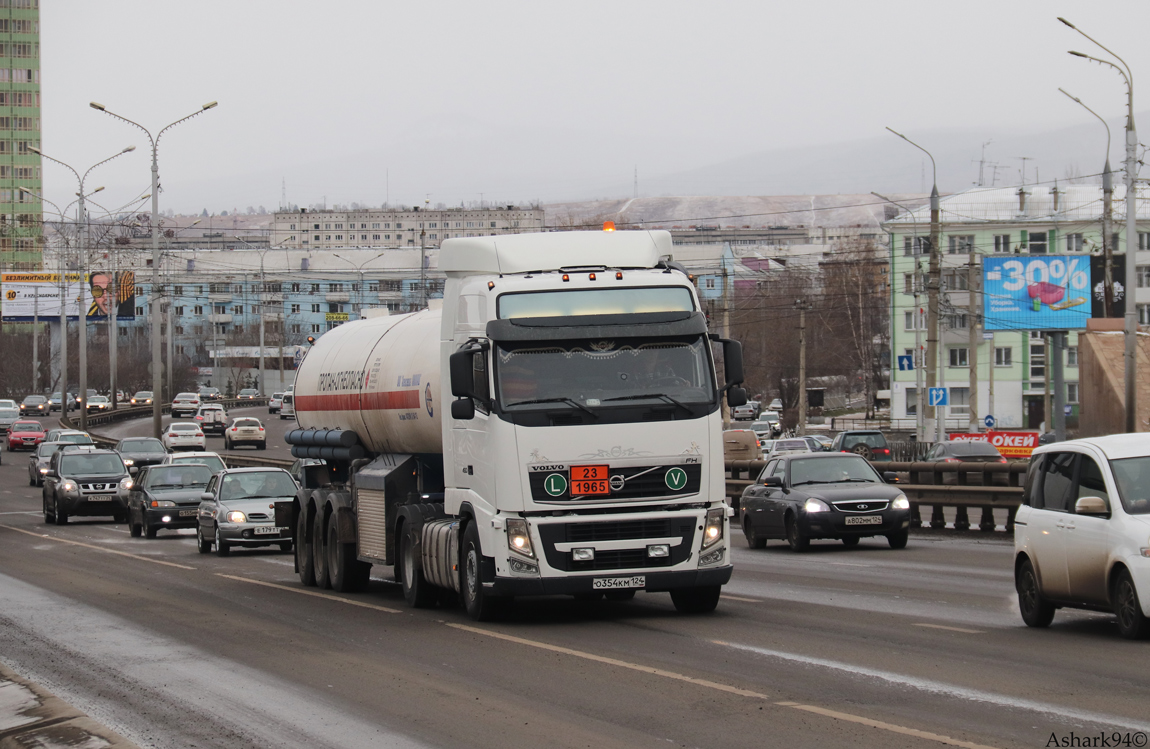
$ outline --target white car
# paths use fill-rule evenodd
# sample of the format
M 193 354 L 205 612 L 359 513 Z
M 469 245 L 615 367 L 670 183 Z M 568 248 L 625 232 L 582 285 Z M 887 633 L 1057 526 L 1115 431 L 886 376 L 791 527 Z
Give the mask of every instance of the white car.
M 795 438 L 793 439 L 783 439 L 775 440 L 772 445 L 769 454 L 764 450 L 764 454 L 774 458 L 783 455 L 809 453 L 813 451 L 810 446 L 803 438 Z
M 240 445 L 251 445 L 260 450 L 266 449 L 266 431 L 258 419 L 250 417 L 241 417 L 235 419 L 229 428 L 224 431 L 225 450 L 231 450 Z
M 282 404 L 283 393 L 277 392 L 272 394 L 268 401 L 268 410 L 269 414 L 273 414 L 278 413 Z
M 170 454 L 165 460 L 165 464 L 180 464 L 197 463 L 206 465 L 212 470 L 213 474 L 218 473 L 226 468 L 224 462 L 218 454 L 214 452 L 194 452 L 196 451 L 177 454 Z
M 1015 582 L 1022 619 L 1031 627 L 1048 627 L 1059 607 L 1115 612 L 1120 633 L 1130 639 L 1150 637 L 1150 433 L 1114 435 L 1049 444 L 1035 449 L 1027 475 L 1023 498 L 1015 519 Z
M 174 417 L 193 415 L 197 412 L 201 404 L 200 396 L 195 393 L 186 392 L 177 394 L 172 403 L 170 409 L 171 415 Z
M 295 419 L 294 391 L 288 391 L 283 394 L 279 414 L 281 420 L 288 419 Z
M 195 421 L 205 433 L 212 432 L 222 435 L 226 431 L 228 419 L 228 415 L 224 407 L 218 404 L 209 403 L 201 406 L 197 411 L 194 417 Z
M 168 450 L 188 449 L 199 450 L 203 451 L 206 445 L 204 433 L 197 424 L 185 422 L 174 422 L 168 426 L 160 439 Z

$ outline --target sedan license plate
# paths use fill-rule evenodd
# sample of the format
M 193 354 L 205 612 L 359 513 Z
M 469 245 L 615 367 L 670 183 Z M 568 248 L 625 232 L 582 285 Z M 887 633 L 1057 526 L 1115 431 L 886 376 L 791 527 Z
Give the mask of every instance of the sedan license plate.
M 254 528 L 254 535 L 275 535 L 287 530 L 287 528 L 270 526 L 262 526 Z
M 92 501 L 101 502 L 108 502 L 113 501 L 114 497 L 113 495 L 91 495 L 84 498 L 91 503 Z
M 870 515 L 868 516 L 850 516 L 846 517 L 845 522 L 846 525 L 881 525 L 883 521 L 882 516 L 876 515 Z
M 638 576 L 603 578 L 595 578 L 592 582 L 593 590 L 629 589 L 636 588 L 640 589 L 645 587 L 645 576 L 640 575 Z
M 179 510 L 179 517 L 188 517 L 197 515 L 197 510 Z

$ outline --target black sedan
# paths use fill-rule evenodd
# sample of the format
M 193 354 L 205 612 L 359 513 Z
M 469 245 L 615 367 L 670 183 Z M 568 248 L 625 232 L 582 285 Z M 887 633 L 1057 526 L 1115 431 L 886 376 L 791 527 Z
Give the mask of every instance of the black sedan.
M 810 540 L 822 538 L 838 539 L 848 546 L 856 546 L 862 537 L 885 536 L 891 548 L 900 549 L 907 545 L 910 520 L 910 500 L 896 487 L 885 482 L 897 480 L 892 472 L 881 476 L 861 456 L 841 453 L 810 453 L 781 456 L 769 461 L 755 483 L 745 489 L 741 499 L 743 529 L 749 546 L 762 549 L 770 538 L 785 539 L 794 551 L 802 551 L 808 548 Z
M 145 466 L 159 464 L 164 462 L 168 453 L 160 440 L 148 437 L 123 438 L 114 449 L 119 453 L 128 467 L 139 469 Z
M 164 529 L 195 528 L 197 524 L 197 510 L 204 490 L 212 476 L 211 470 L 206 466 L 198 464 L 147 466 L 138 473 L 128 497 L 128 513 L 127 522 L 131 536 L 138 537 L 155 538 L 158 531 Z

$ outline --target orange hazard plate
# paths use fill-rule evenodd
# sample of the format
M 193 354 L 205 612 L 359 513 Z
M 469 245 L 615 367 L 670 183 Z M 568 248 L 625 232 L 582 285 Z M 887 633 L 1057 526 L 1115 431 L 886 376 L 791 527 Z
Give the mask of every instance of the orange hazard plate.
M 590 466 L 571 466 L 570 470 L 571 482 L 571 494 L 575 496 L 596 495 L 605 495 L 609 493 L 608 484 L 608 465 L 592 465 Z

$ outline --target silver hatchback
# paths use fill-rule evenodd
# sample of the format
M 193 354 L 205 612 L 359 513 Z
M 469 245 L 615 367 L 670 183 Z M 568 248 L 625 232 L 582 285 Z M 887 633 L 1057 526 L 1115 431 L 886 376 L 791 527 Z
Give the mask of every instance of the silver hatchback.
M 290 474 L 282 469 L 264 468 L 237 468 L 222 471 L 213 476 L 202 495 L 197 518 L 197 540 L 199 553 L 209 553 L 214 545 L 218 556 L 228 556 L 233 547 L 253 547 L 277 545 L 284 551 L 292 550 L 292 528 L 275 526 L 275 502 L 294 500 L 298 486 Z

